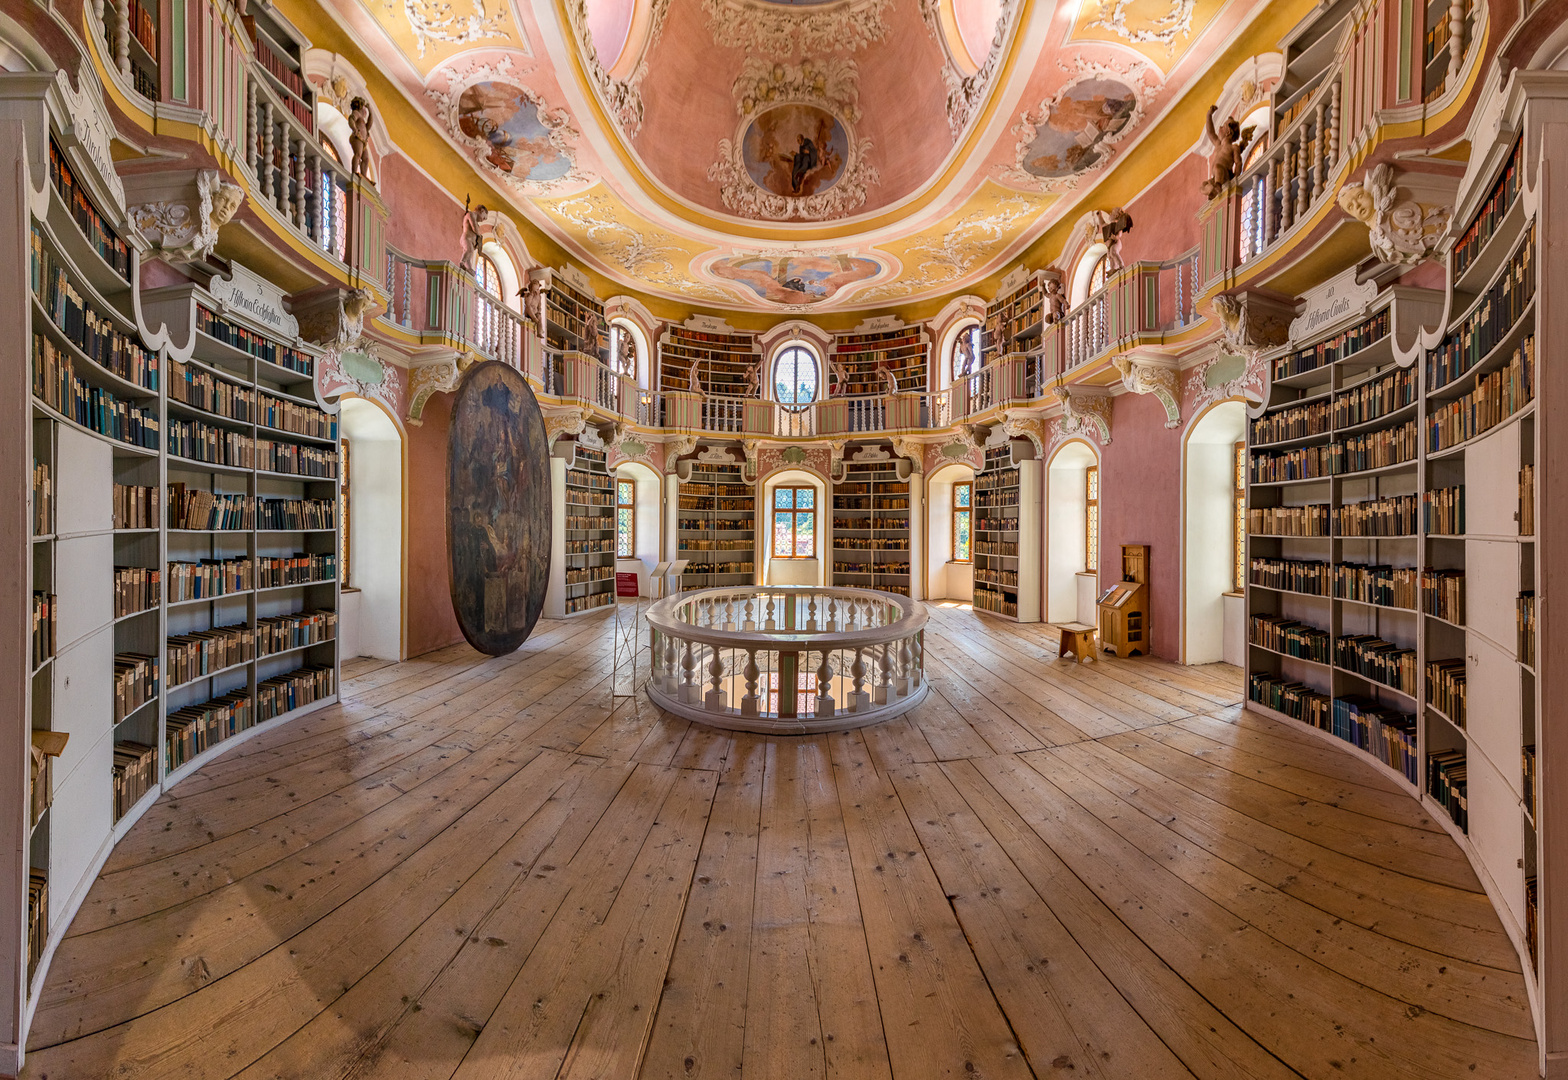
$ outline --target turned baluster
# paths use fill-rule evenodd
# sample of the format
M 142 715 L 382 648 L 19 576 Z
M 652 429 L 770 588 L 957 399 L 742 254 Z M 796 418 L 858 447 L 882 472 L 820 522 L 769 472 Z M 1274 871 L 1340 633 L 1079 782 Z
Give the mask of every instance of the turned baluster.
M 721 651 L 717 646 L 710 646 L 710 662 L 708 668 L 711 686 L 704 699 L 705 709 L 710 712 L 727 712 L 727 694 L 722 687 L 724 667 Z
M 807 612 L 807 624 L 805 629 L 809 632 L 814 632 L 818 630 L 817 619 L 817 601 L 816 594 L 812 593 L 809 598 Z
M 260 170 L 257 166 L 257 157 L 259 153 L 260 115 L 257 92 L 254 82 L 247 77 L 245 84 L 246 90 L 246 107 L 245 111 L 246 125 L 245 159 L 259 179 Z
M 820 662 L 816 672 L 818 691 L 816 706 L 816 715 L 819 719 L 835 716 L 836 703 L 831 693 L 832 679 L 834 675 L 830 651 L 824 650 L 820 655 Z
M 875 699 L 878 704 L 888 704 L 892 698 L 892 656 L 890 644 L 884 643 L 878 647 L 880 651 L 880 673 L 875 692 Z
M 273 199 L 273 154 L 274 124 L 271 103 L 263 100 L 261 105 L 262 121 L 262 135 L 261 162 L 258 170 L 263 197 L 269 201 Z
M 776 595 L 770 594 L 767 598 L 767 616 L 765 622 L 765 629 L 769 631 L 777 630 L 776 609 L 777 599 Z
M 724 629 L 733 631 L 736 627 L 734 618 L 735 608 L 734 598 L 732 596 L 725 599 L 725 612 Z
M 754 606 L 755 601 L 752 596 L 748 595 L 743 606 L 743 620 L 742 627 L 745 632 L 754 632 L 756 628 Z
M 1450 38 L 1448 45 L 1449 51 L 1449 62 L 1445 88 L 1451 88 L 1458 83 L 1465 45 L 1464 36 L 1465 25 L 1464 20 L 1464 9 L 1462 0 L 1451 0 L 1448 11 Z
M 1306 215 L 1309 203 L 1309 164 L 1310 142 L 1304 125 L 1296 144 L 1298 156 L 1296 166 L 1297 177 L 1296 204 L 1296 214 L 1298 218 Z
M 756 692 L 757 683 L 760 672 L 756 660 L 756 649 L 747 649 L 747 661 L 743 669 L 746 692 L 740 703 L 740 711 L 742 716 L 753 717 L 758 716 L 759 698 Z
M 116 23 L 114 43 L 114 54 L 116 66 L 122 75 L 129 78 L 131 74 L 129 55 L 130 27 L 130 15 L 129 0 L 115 0 Z
M 302 199 L 302 226 L 308 235 L 320 245 L 325 246 L 325 236 L 322 225 L 324 215 L 321 203 L 321 176 L 318 156 L 312 152 L 304 166 L 306 179 L 306 199 Z M 307 198 L 310 205 L 305 205 Z
M 924 654 L 923 649 L 923 631 L 918 631 L 911 640 L 912 660 L 912 668 L 910 673 L 912 681 L 912 689 L 917 689 L 924 682 L 923 669 Z
M 910 638 L 906 637 L 899 641 L 897 693 L 899 697 L 907 697 L 912 691 L 912 659 Z
M 701 685 L 695 681 L 696 659 L 692 640 L 683 641 L 684 651 L 681 661 L 683 673 L 683 680 L 681 688 L 681 701 L 688 703 L 694 703 L 700 699 Z
M 664 638 L 663 667 L 664 671 L 663 684 L 665 691 L 673 696 L 678 693 L 678 685 L 676 672 L 677 654 L 675 639 L 665 634 Z
M 858 712 L 868 708 L 870 701 L 869 695 L 863 689 L 867 669 L 864 647 L 856 647 L 855 657 L 850 669 L 852 680 L 852 690 L 846 703 L 847 709 L 851 712 Z
M 1325 127 L 1326 105 L 1321 99 L 1315 113 L 1315 126 L 1312 144 L 1312 166 L 1313 184 L 1311 196 L 1314 201 L 1322 195 L 1325 179 L 1325 171 L 1323 160 L 1325 141 Z

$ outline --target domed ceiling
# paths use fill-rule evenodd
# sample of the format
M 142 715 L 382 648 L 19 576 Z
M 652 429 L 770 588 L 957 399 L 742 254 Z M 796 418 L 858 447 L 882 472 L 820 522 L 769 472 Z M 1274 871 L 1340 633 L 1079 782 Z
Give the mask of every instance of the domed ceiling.
M 428 113 L 439 131 L 510 194 L 515 207 L 596 270 L 628 287 L 706 306 L 794 311 L 882 306 L 955 291 L 1000 269 L 1050 223 L 1081 211 L 1081 192 L 1118 161 L 1135 161 L 1139 139 L 1204 70 L 1208 59 L 1266 6 L 1261 0 L 1094 0 L 1054 5 L 1040 0 L 325 0 L 329 10 Z M 1151 180 L 1172 163 L 1146 163 Z

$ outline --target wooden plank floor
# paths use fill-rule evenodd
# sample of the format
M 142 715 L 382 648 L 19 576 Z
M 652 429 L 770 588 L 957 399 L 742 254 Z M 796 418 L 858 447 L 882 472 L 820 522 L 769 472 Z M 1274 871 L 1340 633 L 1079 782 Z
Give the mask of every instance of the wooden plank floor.
M 1049 628 L 991 621 L 962 608 L 934 607 L 927 649 L 933 694 L 906 718 L 846 735 L 772 739 L 721 733 L 663 714 L 642 698 L 610 698 L 607 617 L 544 623 L 519 653 L 493 660 L 456 646 L 400 665 L 361 660 L 345 666 L 344 704 L 259 736 L 188 779 L 146 814 L 112 856 L 57 953 L 34 1019 L 25 1076 L 39 1080 L 124 1077 L 271 1080 L 521 1080 L 1091 1077 L 1101 1080 L 1535 1077 L 1537 1052 L 1517 958 L 1466 861 L 1440 826 L 1372 767 L 1296 729 L 1241 711 L 1239 672 L 1143 660 L 1061 664 Z

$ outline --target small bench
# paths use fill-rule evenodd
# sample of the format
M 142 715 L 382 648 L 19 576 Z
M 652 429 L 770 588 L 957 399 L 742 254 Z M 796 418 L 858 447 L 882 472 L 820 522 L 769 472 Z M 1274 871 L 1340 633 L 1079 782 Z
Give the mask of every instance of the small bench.
M 1096 643 L 1097 631 L 1095 627 L 1080 623 L 1069 623 L 1059 625 L 1061 635 L 1059 647 L 1059 657 L 1065 660 L 1071 653 L 1080 665 L 1085 659 L 1096 659 Z

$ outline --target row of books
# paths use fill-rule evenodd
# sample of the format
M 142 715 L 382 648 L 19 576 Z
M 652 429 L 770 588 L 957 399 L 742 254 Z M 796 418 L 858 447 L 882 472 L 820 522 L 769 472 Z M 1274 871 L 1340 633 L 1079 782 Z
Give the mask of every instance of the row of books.
M 599 492 L 579 490 L 568 488 L 563 499 L 567 504 L 576 505 L 601 506 L 613 506 L 615 502 L 613 494 L 608 491 Z
M 1537 653 L 1536 643 L 1537 637 L 1537 608 L 1535 591 L 1522 591 L 1517 598 L 1516 607 L 1517 636 L 1516 655 L 1517 661 L 1531 668 L 1535 668 Z
M 1414 568 L 1379 565 L 1341 564 L 1334 567 L 1334 597 L 1380 606 L 1413 610 L 1416 606 L 1420 579 L 1419 572 Z
M 256 468 L 256 440 L 250 435 L 222 428 L 196 420 L 171 417 L 169 421 L 168 440 L 169 455 L 192 461 L 248 469 Z
M 569 531 L 610 531 L 613 522 L 612 515 L 608 512 L 601 515 L 580 515 L 568 514 L 565 519 L 565 529 Z
M 263 36 L 259 33 L 254 36 L 255 52 L 258 60 L 266 70 L 295 95 L 303 99 L 305 95 L 305 84 L 293 61 L 279 54 Z
M 113 758 L 111 768 L 113 792 L 114 819 L 117 823 L 152 789 L 157 780 L 157 760 L 155 747 L 132 741 L 116 741 L 113 747 Z
M 1251 438 L 1254 445 L 1262 445 L 1327 433 L 1330 429 L 1332 413 L 1328 401 L 1317 401 L 1271 413 L 1251 422 Z
M 56 619 L 57 615 L 56 598 L 54 594 L 35 590 L 32 595 L 31 620 L 31 667 L 36 668 L 54 655 L 56 644 Z
M 116 529 L 154 529 L 158 527 L 159 508 L 157 499 L 158 491 L 157 487 L 123 484 L 114 484 L 112 490 L 112 527 Z
M 169 712 L 165 719 L 165 769 L 173 771 L 223 740 L 251 727 L 254 722 L 252 701 L 248 688 L 241 688 L 198 704 L 183 707 Z
M 1249 580 L 1252 584 L 1267 588 L 1318 596 L 1329 596 L 1333 578 L 1331 566 L 1327 562 L 1255 557 L 1249 560 Z
M 1533 743 L 1522 746 L 1522 782 L 1525 810 L 1533 819 L 1535 814 L 1536 764 L 1536 747 Z M 1533 879 L 1527 883 L 1527 890 L 1533 886 Z M 1533 944 L 1533 925 L 1532 928 L 1531 926 Z M 1533 896 L 1530 901 L 1533 905 Z
M 1332 442 L 1328 448 L 1329 471 L 1337 475 L 1387 467 L 1412 461 L 1417 453 L 1418 438 L 1416 420 L 1412 420 L 1395 428 L 1374 431 Z
M 80 231 L 103 260 L 129 284 L 132 272 L 131 249 L 108 224 L 78 182 L 64 153 L 51 137 L 49 152 L 49 169 L 50 179 Z
M 566 476 L 566 484 L 586 488 L 608 490 L 612 488 L 611 478 L 607 475 L 579 469 L 568 469 Z
M 338 455 L 336 450 L 306 446 L 263 438 L 256 438 L 255 443 L 257 470 L 318 479 L 336 479 L 338 472 Z
M 220 377 L 200 366 L 171 359 L 168 393 L 171 399 L 192 407 L 244 423 L 255 423 L 255 390 Z
M 1443 714 L 1461 729 L 1466 727 L 1467 706 L 1466 687 L 1466 660 L 1459 658 L 1428 661 L 1426 668 L 1426 693 L 1428 703 Z
M 313 359 L 307 354 L 295 348 L 278 343 L 257 332 L 216 314 L 205 305 L 197 305 L 197 329 L 220 342 L 262 360 L 306 376 L 314 374 Z
M 250 556 L 236 556 L 222 559 L 203 559 L 195 562 L 170 560 L 167 564 L 169 603 L 203 599 L 249 591 L 254 588 L 254 563 Z
M 907 536 L 901 538 L 891 537 L 835 537 L 833 547 L 837 550 L 874 550 L 909 551 L 909 541 Z
M 750 539 L 736 540 L 693 539 L 681 538 L 679 542 L 679 549 L 683 551 L 691 550 L 700 551 L 716 551 L 751 550 L 754 545 Z
M 715 519 L 683 517 L 678 519 L 678 530 L 711 533 L 725 532 L 744 533 L 752 533 L 749 520 L 738 520 L 714 518 Z
M 158 60 L 157 41 L 157 29 L 152 12 L 141 0 L 130 0 L 128 12 L 128 20 L 130 32 L 154 60 Z
M 1533 336 L 1525 338 L 1506 366 L 1481 378 L 1474 389 L 1457 399 L 1438 407 L 1429 415 L 1427 423 L 1427 446 L 1429 453 L 1446 449 L 1476 436 L 1501 423 L 1533 401 L 1534 375 L 1534 340 Z
M 1465 373 L 1487 356 L 1515 325 L 1534 296 L 1535 226 L 1533 222 L 1499 277 L 1488 289 L 1461 326 L 1448 334 L 1436 349 L 1429 351 L 1427 359 L 1427 384 L 1429 391 L 1439 389 Z
M 138 567 L 125 567 L 115 566 L 113 573 L 113 614 L 116 619 L 151 609 L 160 602 L 161 576 L 157 569 Z
M 55 513 L 55 505 L 50 466 L 45 462 L 34 461 L 31 482 L 32 506 L 32 535 L 37 536 L 51 535 L 54 531 Z
M 292 671 L 266 679 L 258 684 L 256 690 L 256 710 L 257 722 L 263 722 L 317 701 L 334 693 L 334 669 L 329 666 L 303 666 Z
M 1014 541 L 974 541 L 973 550 L 976 555 L 1003 557 L 1016 557 L 1018 553 L 1018 543 Z
M 1249 699 L 1293 718 L 1328 731 L 1331 721 L 1330 700 L 1327 695 L 1300 682 L 1279 677 L 1263 672 L 1254 672 L 1249 677 Z
M 1017 571 L 996 569 L 990 570 L 983 570 L 976 568 L 973 573 L 973 578 L 975 582 L 1012 589 L 1017 589 L 1018 579 Z
M 194 680 L 255 659 L 255 630 L 245 623 L 219 626 L 169 637 L 165 640 L 165 663 L 170 686 L 175 689 Z
M 1533 536 L 1535 531 L 1534 517 L 1535 499 L 1534 473 L 1533 464 L 1525 464 L 1519 469 L 1518 480 L 1519 495 L 1518 530 L 1520 536 Z
M 1423 492 L 1423 530 L 1430 535 L 1462 535 L 1465 531 L 1465 513 L 1464 488 L 1463 485 Z
M 995 613 L 1016 618 L 1017 614 L 1016 593 L 1005 593 L 989 588 L 976 585 L 973 590 L 972 606 L 976 609 Z
M 1334 337 L 1288 354 L 1274 361 L 1273 378 L 1277 380 L 1317 369 L 1360 352 L 1387 336 L 1389 329 L 1389 311 L 1384 309 L 1357 326 Z
M 1267 615 L 1253 615 L 1251 619 L 1251 640 L 1253 644 L 1290 656 L 1325 664 L 1331 663 L 1331 637 L 1326 631 L 1288 617 Z
M 334 610 L 313 610 L 257 619 L 256 646 L 258 655 L 264 656 L 334 640 L 337 635 L 338 616 Z
M 258 424 L 265 428 L 321 439 L 336 440 L 338 432 L 337 419 L 318 408 L 282 399 L 263 393 L 260 399 Z
M 1333 422 L 1336 427 L 1345 427 L 1370 422 L 1410 405 L 1415 401 L 1416 373 L 1414 368 L 1398 369 L 1335 396 L 1333 410 Z
M 261 556 L 256 557 L 256 588 L 261 589 L 295 585 L 325 583 L 335 580 L 337 556 L 334 552 L 322 553 L 298 553 L 284 557 Z
M 117 653 L 114 657 L 113 696 L 113 708 L 114 722 L 118 723 L 156 696 L 158 692 L 158 669 L 156 656 L 132 653 Z
M 1422 572 L 1421 585 L 1421 605 L 1424 612 L 1461 627 L 1465 622 L 1464 572 L 1457 570 L 1440 570 L 1428 568 Z
M 1327 446 L 1297 448 L 1281 451 L 1255 451 L 1249 457 L 1249 478 L 1252 483 L 1271 483 L 1326 478 L 1332 473 L 1331 457 Z
M 160 424 L 157 411 L 121 399 L 112 393 L 90 385 L 76 374 L 72 357 L 55 349 L 42 335 L 35 335 L 33 341 L 33 395 L 41 401 L 78 425 L 113 440 L 151 449 L 157 449 L 160 432 Z
M 574 555 L 605 554 L 612 553 L 615 549 L 615 544 L 608 540 L 570 540 L 565 542 L 565 554 Z
M 1453 250 L 1452 258 L 1455 278 L 1462 276 L 1495 232 L 1519 195 L 1521 188 L 1521 164 L 1522 142 L 1516 141 L 1507 162 L 1487 198 Z
M 565 605 L 566 614 L 573 614 L 599 607 L 608 605 L 612 599 L 612 594 L 608 592 L 601 592 L 568 599 Z
M 153 393 L 159 390 L 158 353 L 143 347 L 135 337 L 122 331 L 111 318 L 91 307 L 69 277 L 66 264 L 59 262 L 44 244 L 42 235 L 35 227 L 32 233 L 31 269 L 32 290 L 52 324 L 91 361 L 106 370 Z
M 189 488 L 183 483 L 169 484 L 169 505 L 168 528 L 180 530 L 250 530 L 255 528 L 255 497 L 245 494 L 231 494 L 217 493 L 198 488 Z
M 1327 504 L 1308 504 L 1310 505 L 1255 508 L 1246 510 L 1248 535 L 1256 536 L 1323 537 L 1329 535 L 1329 508 Z
M 309 530 L 331 530 L 336 528 L 337 501 L 330 499 L 285 499 L 257 498 L 256 528 L 260 530 L 292 531 Z
M 1416 494 L 1408 494 L 1352 503 L 1335 509 L 1335 535 L 1350 537 L 1383 537 L 1412 535 L 1416 533 L 1419 504 Z
M 1467 787 L 1467 762 L 1464 750 L 1437 751 L 1428 755 L 1428 792 L 1435 801 L 1442 805 L 1456 826 L 1464 832 L 1468 831 Z
M 974 526 L 975 533 L 1019 533 L 1019 522 L 1016 517 L 996 516 L 980 516 L 975 519 Z
M 31 866 L 29 870 L 27 903 L 28 913 L 28 979 L 30 983 L 46 947 L 48 935 L 48 916 L 49 900 L 47 874 L 44 870 Z
M 614 568 L 610 566 L 571 568 L 565 570 L 565 584 L 570 585 L 583 584 L 603 580 L 608 580 L 614 576 Z
M 755 569 L 753 560 L 743 560 L 719 561 L 704 559 L 694 559 L 686 573 L 691 574 L 753 574 Z
M 1331 733 L 1382 761 L 1401 773 L 1414 785 L 1418 782 L 1417 772 L 1418 762 L 1416 718 L 1366 698 L 1353 695 L 1335 698 L 1333 702 Z
M 1406 648 L 1372 635 L 1347 635 L 1339 638 L 1335 646 L 1335 664 L 1342 669 L 1353 672 L 1374 682 L 1391 687 L 1413 697 L 1417 692 L 1417 654 L 1415 648 Z

